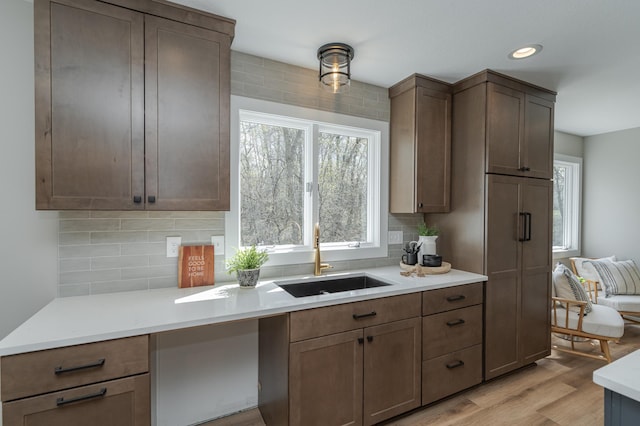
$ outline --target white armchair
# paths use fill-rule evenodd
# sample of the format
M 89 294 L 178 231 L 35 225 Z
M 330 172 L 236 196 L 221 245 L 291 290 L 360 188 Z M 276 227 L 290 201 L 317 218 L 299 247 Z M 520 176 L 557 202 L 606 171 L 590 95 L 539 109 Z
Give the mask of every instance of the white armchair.
M 594 267 L 592 261 L 616 262 L 615 256 L 600 259 L 578 258 L 570 258 L 573 272 L 577 275 L 585 279 L 584 285 L 593 303 L 603 306 L 607 306 L 615 310 L 621 315 L 623 319 L 631 323 L 640 324 L 640 294 L 612 294 L 606 295 L 605 290 L 602 283 L 602 279 Z

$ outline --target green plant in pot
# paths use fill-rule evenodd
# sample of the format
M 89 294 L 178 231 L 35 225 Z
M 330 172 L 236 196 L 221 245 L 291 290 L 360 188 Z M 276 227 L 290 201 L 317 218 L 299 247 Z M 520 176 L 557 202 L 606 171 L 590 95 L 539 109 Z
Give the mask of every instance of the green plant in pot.
M 418 235 L 421 236 L 438 236 L 439 230 L 435 227 L 430 227 L 423 222 L 423 223 L 419 224 L 418 227 Z
M 238 281 L 241 288 L 254 288 L 259 280 L 260 268 L 268 259 L 268 254 L 266 251 L 260 250 L 254 245 L 239 249 L 236 252 L 227 262 L 227 271 L 229 274 L 236 272 Z

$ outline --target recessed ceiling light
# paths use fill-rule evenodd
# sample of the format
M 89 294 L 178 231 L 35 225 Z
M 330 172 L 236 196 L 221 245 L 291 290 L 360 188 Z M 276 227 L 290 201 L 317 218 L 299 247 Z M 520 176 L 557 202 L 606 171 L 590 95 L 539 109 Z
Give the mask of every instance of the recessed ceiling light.
M 510 53 L 508 56 L 511 59 L 522 59 L 530 57 L 538 53 L 543 49 L 542 45 L 538 44 L 530 44 L 532 45 L 527 45 L 517 49 Z

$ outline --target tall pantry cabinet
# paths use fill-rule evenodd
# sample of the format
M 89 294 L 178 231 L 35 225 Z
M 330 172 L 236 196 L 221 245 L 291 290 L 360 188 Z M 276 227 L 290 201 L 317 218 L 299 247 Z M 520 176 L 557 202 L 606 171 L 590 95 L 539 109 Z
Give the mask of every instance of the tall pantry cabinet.
M 439 253 L 456 268 L 487 275 L 485 294 L 484 379 L 488 380 L 533 362 L 550 354 L 550 299 L 552 260 L 551 243 L 552 213 L 553 121 L 555 93 L 497 73 L 487 70 L 454 84 L 452 147 L 452 197 L 450 214 L 425 214 L 427 223 L 440 228 Z

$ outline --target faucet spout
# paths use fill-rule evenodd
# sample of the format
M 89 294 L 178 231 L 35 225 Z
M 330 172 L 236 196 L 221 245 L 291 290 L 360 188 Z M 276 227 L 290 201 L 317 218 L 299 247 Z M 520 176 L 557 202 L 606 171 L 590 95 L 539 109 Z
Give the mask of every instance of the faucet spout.
M 314 229 L 314 276 L 320 276 L 323 269 L 329 269 L 333 267 L 330 264 L 321 262 L 320 247 L 320 234 L 319 223 L 316 223 Z

